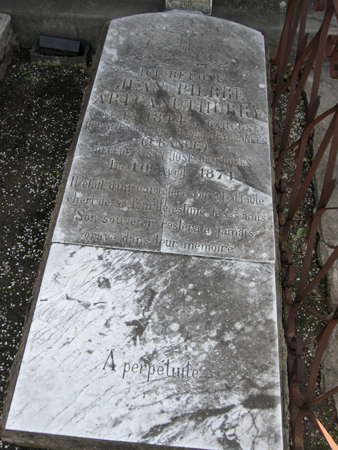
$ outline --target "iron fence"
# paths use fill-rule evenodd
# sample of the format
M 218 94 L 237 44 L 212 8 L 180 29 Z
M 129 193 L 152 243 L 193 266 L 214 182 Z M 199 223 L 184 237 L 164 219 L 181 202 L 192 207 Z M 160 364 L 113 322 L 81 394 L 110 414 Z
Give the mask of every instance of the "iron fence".
M 338 386 L 318 395 L 316 388 L 320 371 L 321 361 L 331 335 L 338 322 L 338 302 L 330 314 L 321 310 L 320 306 L 307 301 L 311 293 L 326 275 L 338 256 L 338 246 L 332 245 L 332 253 L 317 272 L 309 274 L 311 262 L 316 248 L 319 226 L 323 216 L 327 211 L 338 208 L 327 206 L 337 183 L 333 178 L 338 148 L 338 103 L 323 113 L 317 114 L 320 103 L 319 90 L 325 56 L 330 59 L 330 76 L 338 80 L 338 35 L 332 34 L 332 25 L 338 25 L 338 0 L 314 0 L 314 9 L 321 17 L 319 28 L 313 37 L 309 38 L 307 27 L 309 0 L 288 0 L 285 21 L 277 53 L 271 62 L 272 105 L 277 203 L 280 231 L 280 251 L 282 262 L 282 292 L 286 341 L 288 350 L 288 369 L 292 439 L 292 445 L 295 450 L 303 450 L 305 436 L 303 432 L 305 419 L 313 424 L 331 449 L 338 450 L 337 444 L 318 416 L 315 407 L 324 402 L 338 392 Z M 303 237 L 305 251 L 301 269 L 297 277 L 290 237 L 299 211 L 320 164 L 323 160 L 324 154 L 328 154 L 323 184 L 312 216 Z M 313 356 L 310 367 L 305 376 L 304 363 L 305 356 L 303 339 L 297 324 L 297 315 L 301 310 L 315 318 L 320 325 L 313 340 Z M 302 97 L 305 85 L 309 86 L 307 116 L 303 131 L 300 137 L 293 140 L 290 135 L 299 102 Z M 331 119 L 324 136 L 310 163 L 305 163 L 305 155 L 316 125 L 327 119 Z M 294 177 L 290 190 L 286 189 L 289 182 L 283 175 L 283 165 L 292 152 L 295 163 Z M 286 111 L 281 123 L 277 118 L 277 112 L 282 99 L 287 102 Z M 338 88 L 331 96 L 338 98 Z

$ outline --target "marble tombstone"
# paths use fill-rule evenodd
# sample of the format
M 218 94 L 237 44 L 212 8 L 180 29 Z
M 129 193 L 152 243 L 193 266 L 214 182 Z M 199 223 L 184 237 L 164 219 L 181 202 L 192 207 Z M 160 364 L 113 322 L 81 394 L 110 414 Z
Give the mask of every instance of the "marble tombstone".
M 74 155 L 20 368 L 8 396 L 4 419 L 3 438 L 11 442 L 57 449 L 125 448 L 159 446 L 171 448 L 277 450 L 282 448 L 279 360 L 278 352 L 275 273 L 275 252 L 265 50 L 262 35 L 254 30 L 223 20 L 187 12 L 168 12 L 123 18 L 111 21 Z

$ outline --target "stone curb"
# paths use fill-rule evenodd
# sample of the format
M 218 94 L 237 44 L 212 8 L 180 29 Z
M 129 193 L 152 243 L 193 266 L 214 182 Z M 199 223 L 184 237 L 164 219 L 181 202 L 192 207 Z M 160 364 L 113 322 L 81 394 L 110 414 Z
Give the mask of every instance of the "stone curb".
M 14 49 L 18 47 L 18 41 L 13 29 L 10 16 L 6 14 L 0 14 L 0 80 L 2 80 L 4 76 L 7 67 L 11 60 L 14 50 Z

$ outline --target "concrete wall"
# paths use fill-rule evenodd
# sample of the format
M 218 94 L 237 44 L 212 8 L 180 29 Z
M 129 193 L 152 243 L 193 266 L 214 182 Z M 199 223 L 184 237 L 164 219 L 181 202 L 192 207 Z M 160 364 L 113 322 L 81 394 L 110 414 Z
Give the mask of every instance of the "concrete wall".
M 165 11 L 165 0 L 33 0 L 0 0 L 0 12 L 11 16 L 14 29 L 22 46 L 30 48 L 36 40 L 38 34 L 44 34 L 67 38 L 87 41 L 95 51 L 105 23 L 113 19 L 126 16 L 145 13 Z M 285 11 L 279 8 L 279 0 L 214 0 L 213 4 L 212 15 L 218 17 L 239 23 L 256 29 L 264 33 L 267 43 L 275 47 L 280 33 L 276 33 L 276 28 L 281 28 L 284 18 Z
M 163 11 L 165 4 L 164 0 L 102 0 L 98 1 L 88 0 L 63 0 L 51 1 L 7 0 L 0 0 L 0 12 L 8 14 L 11 16 L 14 29 L 17 33 L 20 44 L 24 47 L 30 48 L 36 40 L 38 34 L 45 34 L 72 39 L 85 40 L 95 49 L 97 44 L 105 22 L 117 18 L 130 15 Z

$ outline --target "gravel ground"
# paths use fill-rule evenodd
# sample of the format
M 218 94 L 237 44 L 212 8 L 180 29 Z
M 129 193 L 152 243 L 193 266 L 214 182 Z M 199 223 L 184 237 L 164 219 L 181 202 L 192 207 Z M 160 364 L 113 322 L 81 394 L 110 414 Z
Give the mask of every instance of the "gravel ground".
M 67 152 L 74 135 L 79 115 L 81 103 L 87 77 L 81 69 L 66 67 L 53 67 L 30 65 L 28 52 L 22 52 L 15 56 L 0 86 L 0 180 L 1 186 L 0 199 L 0 227 L 2 238 L 0 242 L 0 280 L 1 286 L 0 321 L 0 345 L 2 349 L 0 357 L 0 409 L 2 409 L 7 379 L 19 345 L 25 317 L 29 308 L 34 282 L 37 275 L 47 231 L 50 217 L 53 210 Z M 24 448 L 0 442 L 0 448 L 12 450 Z

